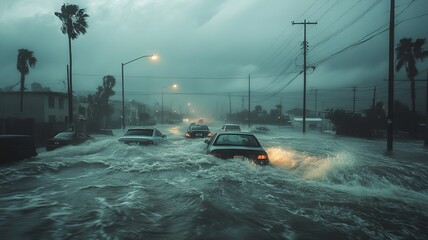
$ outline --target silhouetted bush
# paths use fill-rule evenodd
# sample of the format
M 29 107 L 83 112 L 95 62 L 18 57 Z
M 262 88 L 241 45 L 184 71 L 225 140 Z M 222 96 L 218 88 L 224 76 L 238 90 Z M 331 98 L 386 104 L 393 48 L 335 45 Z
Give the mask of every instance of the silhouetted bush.
M 370 138 L 374 136 L 374 129 L 370 123 L 368 118 L 364 117 L 360 114 L 353 113 L 340 109 L 333 110 L 329 110 L 327 114 L 327 118 L 334 124 L 337 135 L 342 135 L 358 137 L 363 137 Z

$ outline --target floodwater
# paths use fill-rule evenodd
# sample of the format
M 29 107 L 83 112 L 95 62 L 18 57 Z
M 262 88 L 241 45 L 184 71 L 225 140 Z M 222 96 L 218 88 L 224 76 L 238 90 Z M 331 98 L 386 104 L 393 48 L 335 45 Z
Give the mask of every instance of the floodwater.
M 205 154 L 203 140 L 186 140 L 183 136 L 187 125 L 166 125 L 158 127 L 168 138 L 166 143 L 156 146 L 130 146 L 119 143 L 117 139 L 123 135 L 124 130 L 114 130 L 115 136 L 96 136 L 96 141 L 85 145 L 65 147 L 47 153 L 39 148 L 39 155 L 31 159 L 0 167 L 0 231 L 3 239 L 333 239 L 428 239 L 428 151 L 421 142 L 394 141 L 394 155 L 385 155 L 386 140 L 368 140 L 342 137 L 313 131 L 302 134 L 300 130 L 270 126 L 271 130 L 268 134 L 256 134 L 262 145 L 267 151 L 271 160 L 270 166 L 258 166 L 244 160 L 221 160 Z M 212 131 L 219 130 L 220 123 L 208 124 Z

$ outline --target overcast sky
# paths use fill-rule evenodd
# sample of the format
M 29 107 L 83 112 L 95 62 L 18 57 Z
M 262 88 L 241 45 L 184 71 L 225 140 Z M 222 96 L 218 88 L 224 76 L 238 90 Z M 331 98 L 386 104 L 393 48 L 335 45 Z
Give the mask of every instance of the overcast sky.
M 160 103 L 162 88 L 166 104 L 184 107 L 190 102 L 200 109 L 205 108 L 225 111 L 228 106 L 230 93 L 234 110 L 241 110 L 242 106 L 247 107 L 248 76 L 251 75 L 252 109 L 258 104 L 269 110 L 281 101 L 285 109 L 302 108 L 303 70 L 303 57 L 301 44 L 303 40 L 303 25 L 292 25 L 292 21 L 299 22 L 306 20 L 318 24 L 307 25 L 308 65 L 316 67 L 308 70 L 307 80 L 308 108 L 314 110 L 316 100 L 318 108 L 344 107 L 348 109 L 352 107 L 353 87 L 356 87 L 357 109 L 368 108 L 372 101 L 374 87 L 376 87 L 376 98 L 387 103 L 388 52 L 389 0 L 148 0 L 82 0 L 69 2 L 85 9 L 89 15 L 87 33 L 72 41 L 73 57 L 73 86 L 76 95 L 86 95 L 95 91 L 105 75 L 114 75 L 117 82 L 115 99 L 121 99 L 121 63 L 152 53 L 159 55 L 159 60 L 153 62 L 147 57 L 125 65 L 125 97 L 151 104 Z M 16 84 L 21 79 L 15 65 L 18 49 L 25 48 L 33 51 L 38 62 L 26 78 L 26 85 L 29 89 L 32 83 L 37 82 L 56 91 L 65 91 L 66 69 L 68 62 L 68 39 L 60 30 L 61 22 L 54 14 L 64 2 L 53 0 L 2 0 L 0 8 L 0 88 Z M 396 44 L 402 37 L 428 38 L 428 0 L 396 0 Z M 396 82 L 396 98 L 408 103 L 410 96 L 409 82 Z M 417 98 L 421 103 L 418 108 L 425 109 L 425 82 L 418 82 Z M 426 61 L 417 65 L 420 72 L 418 79 L 426 79 L 428 65 Z M 406 79 L 404 71 L 396 74 L 396 79 Z M 176 91 L 168 87 L 175 82 L 179 87 Z M 210 101 L 212 105 L 201 105 Z

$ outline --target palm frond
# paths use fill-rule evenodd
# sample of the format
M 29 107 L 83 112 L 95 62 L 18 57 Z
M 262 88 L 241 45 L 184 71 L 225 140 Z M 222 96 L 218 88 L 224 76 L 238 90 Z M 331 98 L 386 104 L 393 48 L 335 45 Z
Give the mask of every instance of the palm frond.
M 416 59 L 421 59 L 422 61 L 425 56 L 426 58 L 425 52 L 427 52 L 423 50 L 423 46 L 425 43 L 425 39 L 418 39 L 414 42 L 413 47 L 413 49 L 414 55 Z
M 37 60 L 33 55 L 33 51 L 29 51 L 28 49 L 20 49 L 18 50 L 17 63 L 17 69 L 21 74 L 26 75 L 29 73 L 29 66 L 33 68 L 35 65 L 37 61 Z
M 399 72 L 404 65 L 404 60 L 401 58 L 400 60 L 399 58 L 396 66 L 396 71 Z
M 86 34 L 86 29 L 88 26 L 86 19 L 90 16 L 85 13 L 85 9 L 80 9 L 78 5 L 72 4 L 63 4 L 61 8 L 61 12 L 55 12 L 55 15 L 60 19 L 63 24 L 61 30 L 65 35 L 66 33 L 70 39 L 75 39 L 81 34 Z

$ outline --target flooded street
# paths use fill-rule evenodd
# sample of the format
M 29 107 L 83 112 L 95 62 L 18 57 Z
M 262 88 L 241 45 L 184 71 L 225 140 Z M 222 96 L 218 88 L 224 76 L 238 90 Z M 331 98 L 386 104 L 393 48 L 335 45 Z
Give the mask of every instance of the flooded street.
M 424 148 L 422 143 L 398 141 L 394 142 L 394 154 L 388 156 L 384 154 L 386 147 L 385 140 L 370 140 L 340 137 L 329 134 L 310 131 L 303 135 L 300 130 L 270 126 L 271 130 L 268 134 L 256 134 L 272 161 L 269 167 L 258 166 L 243 160 L 221 160 L 205 154 L 204 150 L 206 145 L 202 140 L 190 140 L 183 138 L 187 124 L 159 126 L 160 131 L 167 136 L 167 143 L 155 146 L 130 146 L 117 142 L 125 130 L 114 130 L 115 136 L 95 136 L 97 141 L 83 145 L 66 147 L 49 152 L 41 150 L 36 158 L 0 167 L 0 229 L 4 239 L 333 239 L 426 239 L 428 235 L 428 150 Z M 208 124 L 213 133 L 221 127 L 220 123 Z

